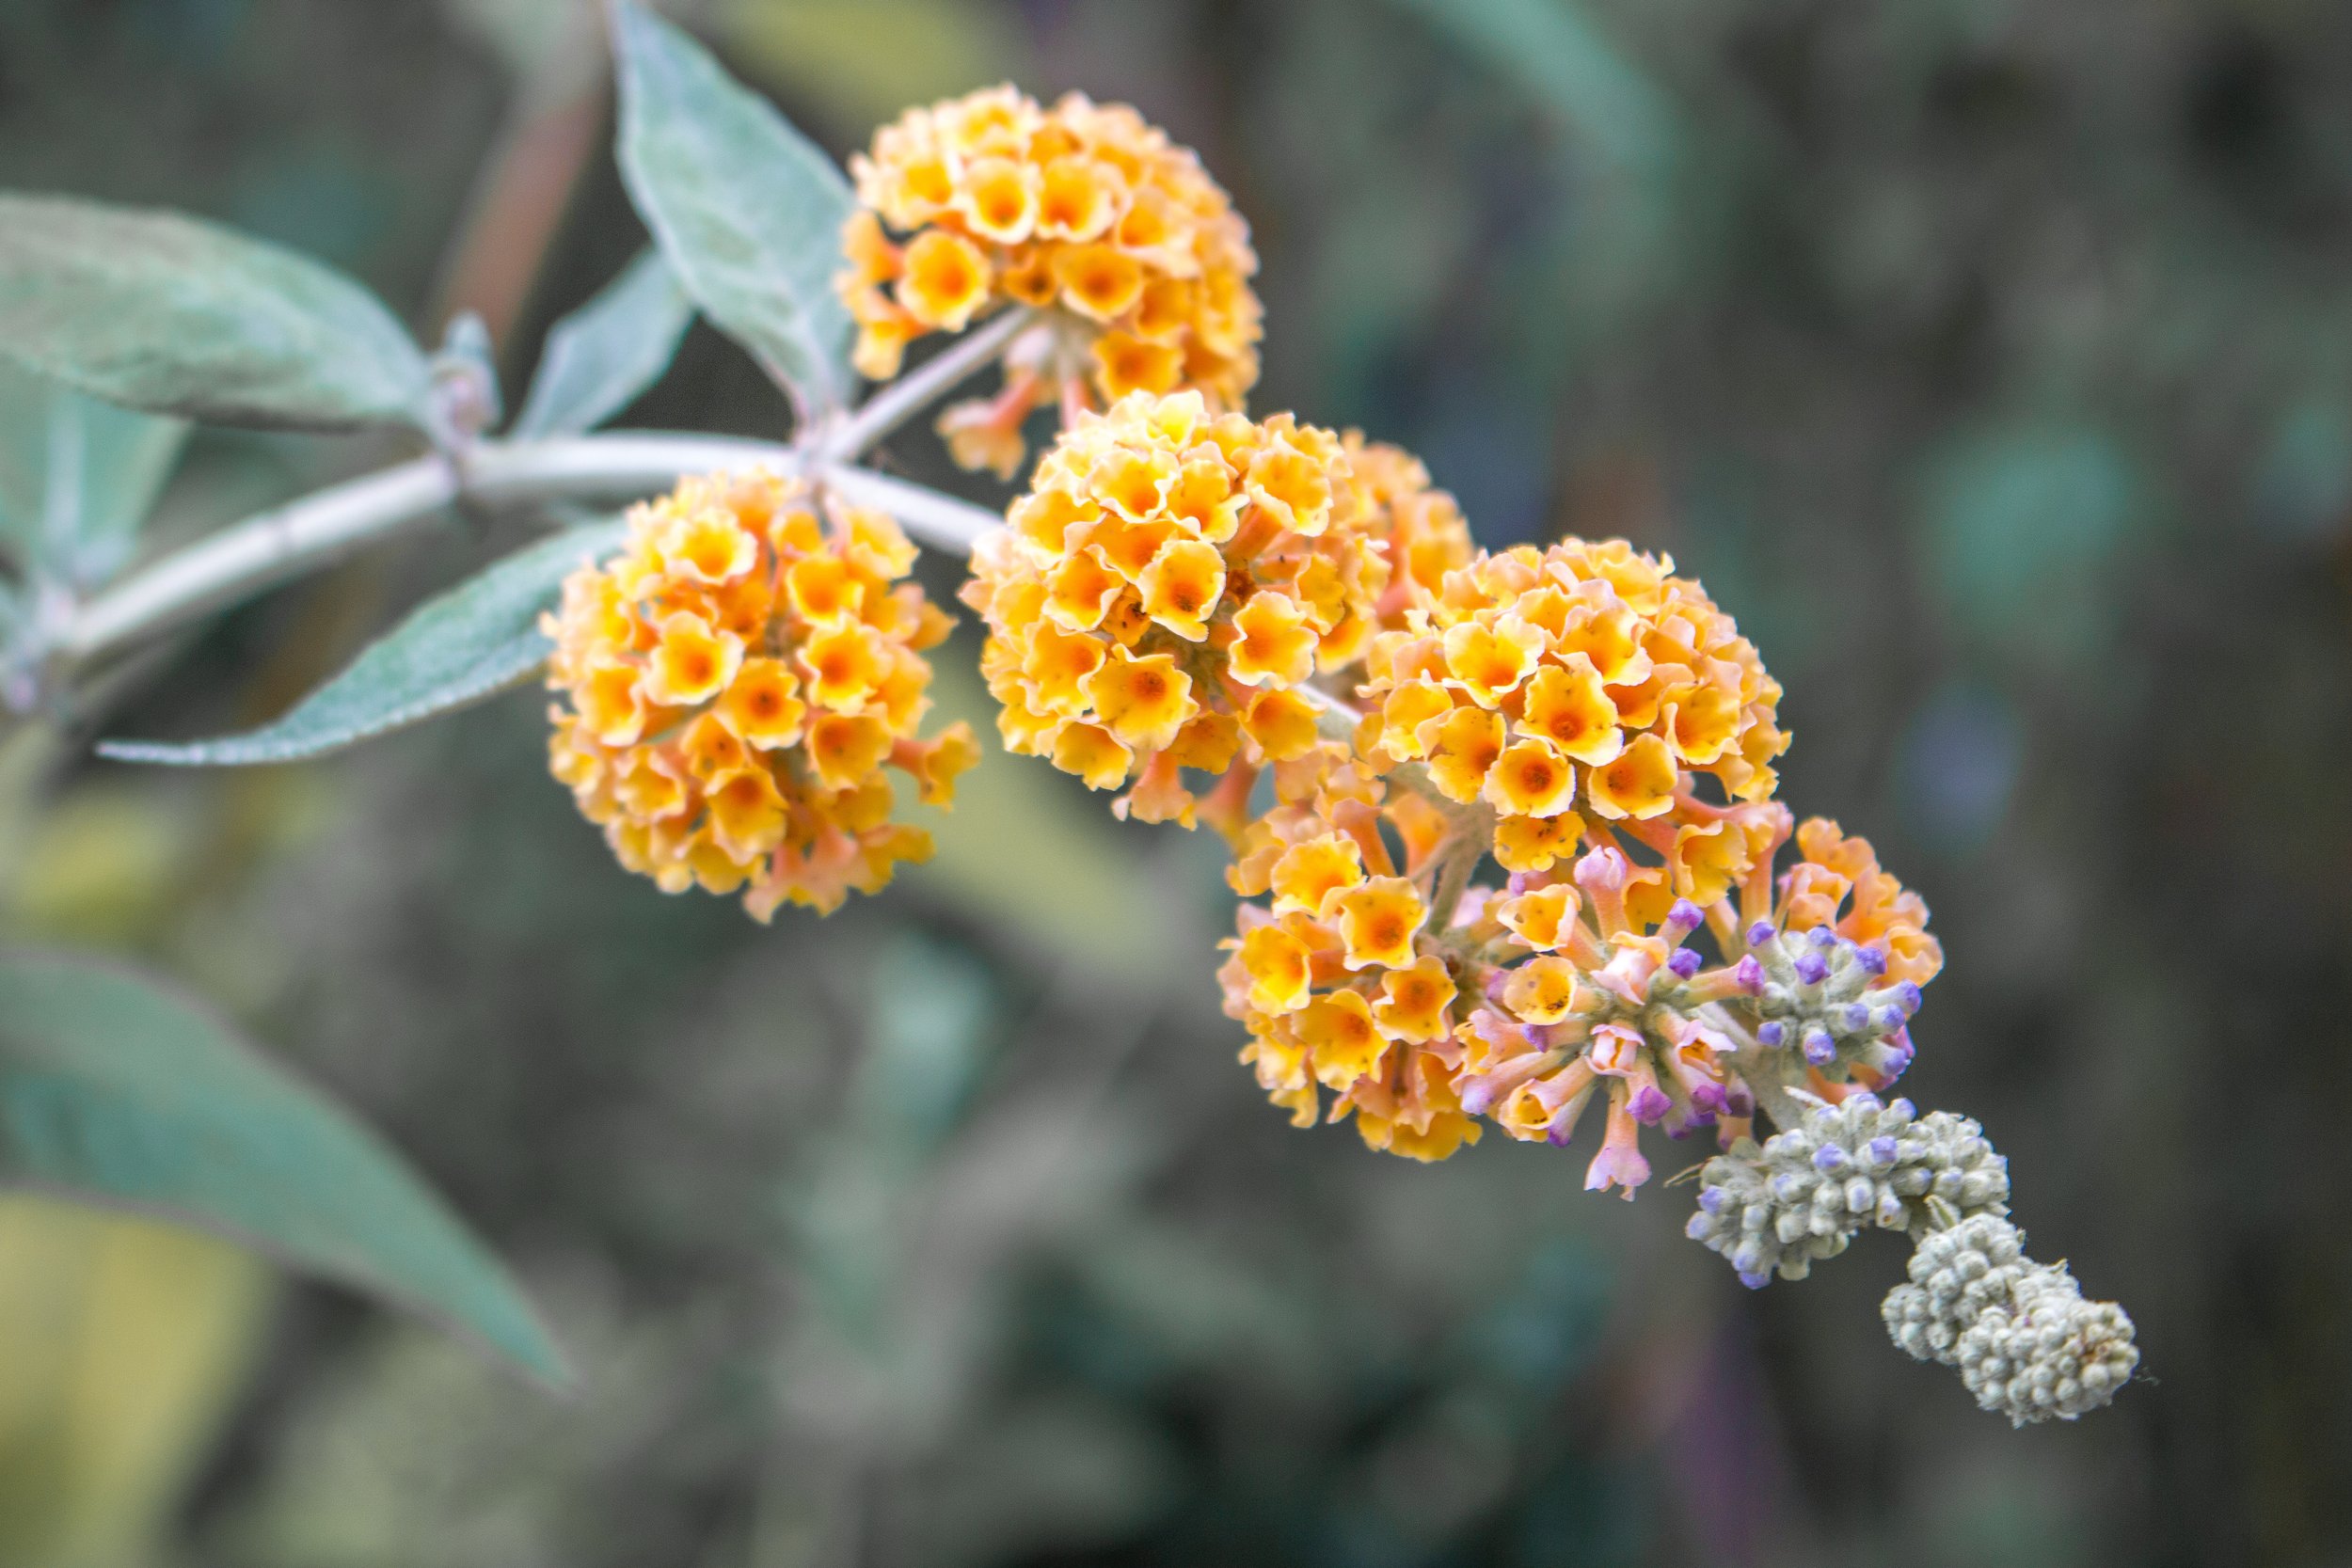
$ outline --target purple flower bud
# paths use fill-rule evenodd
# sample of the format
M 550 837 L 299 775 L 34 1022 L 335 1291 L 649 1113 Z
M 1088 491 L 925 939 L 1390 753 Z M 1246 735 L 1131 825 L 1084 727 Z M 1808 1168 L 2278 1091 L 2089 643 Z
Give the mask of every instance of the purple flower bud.
M 1874 1094 L 1865 1090 L 1850 1095 L 1843 1104 L 1860 1114 L 1868 1115 L 1877 1113 L 1883 1108 L 1882 1103 Z
M 1756 1102 L 1752 1091 L 1742 1083 L 1735 1081 L 1726 1086 L 1724 1113 L 1734 1117 L 1751 1117 L 1756 1110 Z
M 1916 1113 L 1915 1104 L 1906 1098 L 1899 1097 L 1889 1104 L 1888 1108 L 1891 1113 L 1906 1122 L 1914 1118 Z
M 1826 1173 L 1839 1169 L 1847 1163 L 1848 1156 L 1841 1148 L 1833 1143 L 1820 1148 L 1813 1156 L 1812 1163 L 1817 1170 Z
M 1484 1117 L 1491 1107 L 1495 1098 L 1494 1086 L 1489 1079 L 1477 1077 L 1467 1081 L 1457 1092 L 1462 1112 L 1471 1117 Z
M 1742 957 L 1732 972 L 1732 979 L 1743 992 L 1754 996 L 1761 991 L 1764 982 L 1764 969 L 1753 954 Z
M 1874 975 L 1884 975 L 1887 966 L 1887 955 L 1882 947 L 1871 944 L 1861 946 L 1857 952 L 1857 960 L 1866 971 Z
M 1802 1049 L 1807 1062 L 1818 1067 L 1824 1067 L 1835 1061 L 1836 1055 L 1835 1043 L 1830 1034 L 1817 1026 L 1807 1029 L 1803 1038 Z
M 1872 1018 L 1871 1022 L 1877 1032 L 1883 1035 L 1890 1035 L 1900 1030 L 1906 1022 L 1905 1016 L 1899 1007 L 1889 1006 L 1879 1008 Z
M 1772 940 L 1776 933 L 1773 926 L 1768 921 L 1757 921 L 1749 927 L 1745 934 L 1746 943 L 1752 947 L 1761 946 Z
M 1916 983 L 1904 979 L 1896 989 L 1898 992 L 1897 1005 L 1902 1008 L 1906 1017 L 1915 1016 L 1921 1006 L 1923 999 L 1920 989 Z
M 1857 1002 L 1844 1005 L 1839 1010 L 1839 1021 L 1845 1032 L 1857 1034 L 1867 1031 L 1870 1024 L 1870 1010 L 1867 1006 Z
M 1706 1187 L 1701 1190 L 1698 1198 L 1698 1206 L 1709 1215 L 1720 1214 L 1725 1201 L 1724 1190 L 1719 1187 Z
M 1892 1164 L 1898 1157 L 1898 1144 L 1896 1138 L 1889 1136 L 1881 1136 L 1871 1140 L 1867 1147 L 1869 1157 L 1874 1163 L 1881 1164 Z
M 1664 923 L 1666 927 L 1677 928 L 1684 933 L 1695 930 L 1705 920 L 1704 911 L 1690 899 L 1677 899 L 1668 912 Z
M 1528 891 L 1528 884 L 1533 880 L 1530 873 L 1514 872 L 1509 874 L 1506 883 L 1506 893 L 1512 896 L 1518 896 Z
M 1686 981 L 1695 975 L 1701 966 L 1701 958 L 1696 950 L 1681 947 L 1675 950 L 1667 958 L 1667 967 L 1677 976 Z
M 1710 1081 L 1701 1081 L 1691 1091 L 1692 1105 L 1702 1112 L 1711 1114 L 1724 1110 L 1727 1103 L 1726 1092 L 1723 1086 Z
M 1763 1272 L 1740 1272 L 1738 1276 L 1741 1284 L 1752 1290 L 1760 1290 L 1770 1282 L 1771 1274 Z
M 1672 1107 L 1672 1101 L 1664 1093 L 1653 1085 L 1645 1085 L 1633 1094 L 1629 1106 L 1629 1112 L 1638 1122 L 1647 1125 L 1657 1123 Z
M 1795 964 L 1795 973 L 1800 980 L 1808 985 L 1818 984 L 1826 978 L 1828 971 L 1827 961 L 1817 952 L 1807 952 L 1798 958 Z
M 1756 1032 L 1759 1043 L 1767 1048 L 1777 1049 L 1783 1044 L 1786 1037 L 1786 1025 L 1778 1020 L 1770 1020 L 1760 1023 Z
M 1825 949 L 1833 945 L 1836 939 L 1835 934 L 1828 926 L 1814 927 L 1805 933 L 1806 941 L 1819 949 Z
M 1486 1000 L 1499 1006 L 1502 1003 L 1504 992 L 1510 981 L 1510 971 L 1497 968 L 1486 979 L 1484 988 Z

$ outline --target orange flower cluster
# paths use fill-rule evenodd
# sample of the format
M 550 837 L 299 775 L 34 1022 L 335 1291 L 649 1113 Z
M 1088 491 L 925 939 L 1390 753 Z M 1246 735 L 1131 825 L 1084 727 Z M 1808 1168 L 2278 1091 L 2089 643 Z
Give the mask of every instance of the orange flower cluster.
M 856 368 L 877 381 L 897 374 L 905 344 L 932 331 L 958 331 L 1008 301 L 1047 311 L 1048 329 L 1008 349 L 1005 390 L 996 400 L 951 407 L 940 423 L 960 463 L 1011 477 L 1025 451 L 1019 427 L 1030 409 L 1058 394 L 1082 405 L 1089 388 L 1106 404 L 1134 391 L 1200 390 L 1215 409 L 1237 408 L 1257 376 L 1261 309 L 1248 280 L 1257 268 L 1246 225 L 1194 156 L 1125 105 L 1100 105 L 1073 93 L 1048 109 L 1007 86 L 910 111 L 877 134 L 870 152 L 850 160 L 859 206 L 846 230 L 840 292 L 859 327 Z
M 1255 770 L 1232 770 L 1238 753 L 1253 765 L 1304 756 L 1316 743 L 1318 708 L 1300 689 L 1315 673 L 1350 664 L 1363 649 L 1388 574 L 1381 548 L 1358 525 L 1360 507 L 1339 436 L 1279 415 L 1262 421 L 1210 411 L 1200 393 L 1130 394 L 1103 415 L 1083 415 L 1039 464 L 1030 491 L 1010 509 L 1008 528 L 977 547 L 964 600 L 984 615 L 990 634 L 980 658 L 1008 751 L 1045 757 L 1101 790 L 1136 783 L 1117 805 L 1121 816 L 1193 824 L 1197 801 L 1181 770 L 1231 776 L 1213 819 L 1232 830 Z
M 1507 868 L 1523 869 L 1562 830 L 1547 826 L 1578 812 L 1605 822 L 1645 821 L 1671 815 L 1687 773 L 1713 773 L 1736 800 L 1764 800 L 1775 786 L 1771 763 L 1788 744 L 1774 721 L 1779 691 L 1748 641 L 1695 582 L 1672 575 L 1672 562 L 1636 552 L 1622 542 L 1568 542 L 1542 550 L 1524 546 L 1446 573 L 1426 611 L 1407 611 L 1403 628 L 1379 635 L 1368 648 L 1362 697 L 1376 719 L 1368 743 L 1393 763 L 1417 762 L 1445 798 L 1466 805 L 1483 801 L 1502 816 L 1497 849 Z
M 1241 1054 L 1276 1104 L 1291 1109 L 1295 1125 L 1311 1125 L 1321 1110 L 1321 1089 L 1335 1091 L 1329 1120 L 1353 1116 L 1367 1146 L 1427 1162 L 1445 1158 L 1482 1132 L 1454 1092 L 1462 1054 L 1454 1044 L 1460 995 L 1454 969 L 1427 903 L 1431 857 L 1446 840 L 1444 819 L 1414 794 L 1390 792 L 1341 745 L 1326 742 L 1275 768 L 1277 806 L 1244 831 L 1230 880 L 1246 897 L 1272 894 L 1270 907 L 1245 903 L 1220 976 L 1226 1012 L 1247 1027 L 1251 1039 Z M 1392 854 L 1383 826 L 1405 849 L 1401 863 Z
M 1377 624 L 1384 629 L 1401 629 L 1407 610 L 1429 609 L 1448 574 L 1469 564 L 1476 552 L 1468 525 L 1451 493 L 1434 488 L 1421 460 L 1394 445 L 1367 442 L 1359 431 L 1349 430 L 1342 440 L 1359 497 L 1362 530 L 1384 546 L 1391 578 L 1377 605 Z
M 671 495 L 632 512 L 628 546 L 614 559 L 577 570 L 543 627 L 555 643 L 548 681 L 565 699 L 552 707 L 551 767 L 628 869 L 654 878 L 664 891 L 742 892 L 747 909 L 764 922 L 786 900 L 831 911 L 853 890 L 871 893 L 889 880 L 896 863 L 929 857 L 930 834 L 894 820 L 889 766 L 909 774 L 926 802 L 949 805 L 956 775 L 977 759 L 977 742 L 965 724 L 919 739 L 931 669 L 920 655 L 944 638 L 951 622 L 904 578 L 915 553 L 893 520 L 794 482 L 765 475 L 684 480 Z

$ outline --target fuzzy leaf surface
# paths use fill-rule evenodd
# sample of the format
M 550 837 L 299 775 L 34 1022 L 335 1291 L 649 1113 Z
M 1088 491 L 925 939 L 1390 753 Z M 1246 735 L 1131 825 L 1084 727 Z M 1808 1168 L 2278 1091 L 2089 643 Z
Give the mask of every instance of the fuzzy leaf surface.
M 591 301 L 558 322 L 551 330 L 524 406 L 509 436 L 523 439 L 590 431 L 625 408 L 666 372 L 692 318 L 694 309 L 659 248 L 648 248 Z
M 833 288 L 841 262 L 840 233 L 853 204 L 848 182 L 828 156 L 798 132 L 766 101 L 733 80 L 704 48 L 673 24 L 625 0 L 612 10 L 621 109 L 617 153 L 625 185 L 687 293 L 710 320 L 796 389 L 803 404 L 818 413 L 840 405 L 852 384 L 846 357 L 852 324 Z
M 16 561 L 82 589 L 97 585 L 127 564 L 137 535 L 176 463 L 189 429 L 185 420 L 142 414 L 98 401 L 0 360 L 0 536 Z
M 291 250 L 176 213 L 116 206 L 69 198 L 0 192 L 0 353 L 82 392 L 127 407 L 219 423 L 271 428 L 330 430 L 423 419 L 431 384 L 427 360 L 402 325 L 372 293 L 342 273 Z
M 82 958 L 16 953 L 0 956 L 0 1180 L 186 1223 L 255 1247 L 298 1269 L 350 1285 L 425 1315 L 494 1349 L 546 1384 L 568 1378 L 562 1356 L 511 1275 L 395 1151 L 350 1115 L 234 1034 L 202 1006 L 138 974 Z
M 107 741 L 98 747 L 101 754 L 119 761 L 173 766 L 251 766 L 310 759 L 483 701 L 529 679 L 544 665 L 551 646 L 538 627 L 539 615 L 556 605 L 563 581 L 576 567 L 620 544 L 626 525 L 614 520 L 572 529 L 516 553 L 419 607 L 400 625 L 370 646 L 349 666 L 273 723 L 245 734 L 189 743 Z

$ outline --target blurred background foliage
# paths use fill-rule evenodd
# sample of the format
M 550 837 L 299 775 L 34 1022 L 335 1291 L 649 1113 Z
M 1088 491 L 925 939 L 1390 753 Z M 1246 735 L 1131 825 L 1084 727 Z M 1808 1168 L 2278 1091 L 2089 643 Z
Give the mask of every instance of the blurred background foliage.
M 317 766 L 196 778 L 88 764 L 89 734 L 209 734 L 276 713 L 403 605 L 520 535 L 468 524 L 231 616 L 123 705 L 0 752 L 0 924 L 9 937 L 135 953 L 197 986 L 376 1119 L 522 1267 L 585 1374 L 577 1401 L 554 1403 L 437 1337 L 174 1231 L 12 1197 L 0 1205 L 0 1561 L 35 1568 L 594 1568 L 865 1563 L 2307 1563 L 2352 1553 L 2352 1265 L 2325 1163 L 2346 1091 L 2352 700 L 2352 8 L 2306 0 L 706 0 L 684 16 L 838 152 L 908 103 L 1000 79 L 1133 101 L 1200 151 L 1255 224 L 1270 325 L 1261 401 L 1417 448 L 1491 546 L 1579 531 L 1670 550 L 1738 615 L 1788 689 L 1786 799 L 1865 832 L 1932 903 L 1953 963 L 1931 993 L 1912 1094 L 1979 1117 L 2010 1157 L 2036 1247 L 2135 1311 L 2151 1378 L 2081 1426 L 2012 1433 L 1884 1342 L 1875 1302 L 1901 1267 L 1893 1241 L 1752 1297 L 1680 1234 L 1682 1197 L 1590 1201 L 1556 1155 L 1491 1144 L 1427 1171 L 1286 1126 L 1251 1087 L 1208 978 L 1228 910 L 1212 845 L 1121 826 L 1050 769 L 996 755 L 974 778 L 930 871 L 823 924 L 793 911 L 764 931 L 721 900 L 666 900 L 616 868 L 545 772 L 529 695 Z M 595 10 L 573 0 L 14 0 L 0 8 L 0 183 L 190 208 L 310 250 L 365 276 L 431 337 L 458 307 L 482 311 L 518 386 L 543 331 L 643 243 L 605 151 L 610 110 Z M 193 532 L 383 455 L 374 446 L 198 431 L 161 527 Z M 702 327 L 634 421 L 774 433 L 780 400 Z M 976 680 L 946 659 L 942 706 L 983 718 Z M 947 481 L 929 436 L 906 436 L 894 461 Z

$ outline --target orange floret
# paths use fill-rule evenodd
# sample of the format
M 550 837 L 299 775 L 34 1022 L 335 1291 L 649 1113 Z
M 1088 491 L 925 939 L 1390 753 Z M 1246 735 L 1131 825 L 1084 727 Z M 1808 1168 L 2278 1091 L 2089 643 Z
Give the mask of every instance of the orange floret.
M 884 767 L 908 772 L 929 802 L 949 804 L 954 775 L 977 756 L 969 727 L 960 724 L 927 741 L 914 734 L 930 673 L 919 651 L 942 635 L 941 618 L 914 585 L 891 586 L 912 565 L 912 548 L 891 518 L 768 474 L 684 480 L 671 495 L 635 509 L 622 553 L 575 572 L 544 628 L 552 641 L 550 767 L 606 834 L 621 863 L 674 893 L 693 886 L 741 896 L 762 921 L 787 900 L 830 911 L 850 892 L 878 890 L 898 862 L 928 855 L 928 835 L 888 820 L 893 796 Z
M 1038 309 L 1044 319 L 1007 349 L 1005 388 L 995 399 L 954 405 L 940 420 L 958 463 L 1012 476 L 1024 455 L 1020 420 L 1041 403 L 1109 404 L 1131 392 L 1199 391 L 1214 409 L 1237 408 L 1258 374 L 1259 304 L 1248 281 L 1257 265 L 1246 225 L 1194 156 L 1129 108 L 1068 95 L 1048 108 L 1006 86 L 906 112 L 850 163 L 859 206 L 845 230 L 838 290 L 860 331 L 852 357 L 862 372 L 878 379 L 897 374 L 906 344 L 935 330 L 954 331 L 1010 302 Z

